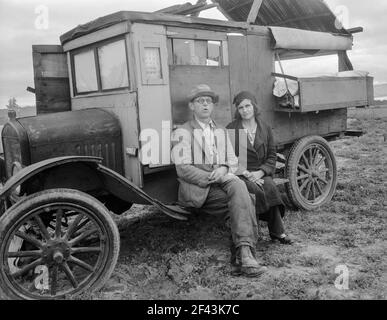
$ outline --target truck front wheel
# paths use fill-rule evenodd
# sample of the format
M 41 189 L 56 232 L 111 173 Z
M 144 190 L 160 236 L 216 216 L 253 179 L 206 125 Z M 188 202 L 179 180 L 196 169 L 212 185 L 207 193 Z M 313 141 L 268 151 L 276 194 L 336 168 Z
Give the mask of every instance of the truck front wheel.
M 107 209 L 99 201 L 87 194 L 76 190 L 66 189 L 50 189 L 28 196 L 8 209 L 0 219 L 0 297 L 12 299 L 62 299 L 69 296 L 74 296 L 100 288 L 110 276 L 116 264 L 119 252 L 119 233 L 116 225 Z

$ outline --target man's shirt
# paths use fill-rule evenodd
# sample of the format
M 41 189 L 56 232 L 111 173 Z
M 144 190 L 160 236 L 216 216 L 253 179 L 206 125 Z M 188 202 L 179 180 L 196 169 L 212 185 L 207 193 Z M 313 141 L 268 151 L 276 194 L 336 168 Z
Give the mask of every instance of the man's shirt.
M 219 156 L 215 139 L 215 135 L 214 131 L 215 129 L 215 125 L 212 118 L 208 124 L 203 122 L 202 122 L 195 117 L 195 119 L 203 130 L 203 134 L 204 142 L 209 152 L 209 158 L 212 159 L 212 164 L 215 165 L 219 163 Z

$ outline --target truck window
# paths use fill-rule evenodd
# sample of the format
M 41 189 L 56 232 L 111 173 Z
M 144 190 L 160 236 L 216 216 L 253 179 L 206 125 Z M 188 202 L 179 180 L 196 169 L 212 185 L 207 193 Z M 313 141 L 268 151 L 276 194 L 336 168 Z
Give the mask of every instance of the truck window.
M 149 47 L 144 47 L 144 57 L 145 71 L 145 75 L 147 80 L 158 80 L 162 79 L 161 60 L 160 49 L 159 47 L 155 47 L 147 46 Z
M 128 73 L 126 60 L 125 41 L 121 40 L 116 42 L 111 43 L 98 48 L 98 52 L 100 71 L 102 90 L 128 87 Z
M 129 87 L 127 57 L 125 39 L 111 41 L 107 41 L 95 44 L 87 49 L 81 49 L 76 51 L 71 54 L 72 60 L 74 91 L 75 95 L 97 92 L 101 92 L 125 88 Z
M 84 52 L 74 55 L 74 64 L 75 74 L 76 90 L 78 93 L 93 92 L 98 90 L 98 86 L 96 68 L 94 57 L 94 52 L 91 50 Z
M 188 39 L 173 39 L 172 45 L 173 47 L 173 64 L 178 65 L 191 65 L 214 66 L 221 66 L 221 41 L 194 40 Z

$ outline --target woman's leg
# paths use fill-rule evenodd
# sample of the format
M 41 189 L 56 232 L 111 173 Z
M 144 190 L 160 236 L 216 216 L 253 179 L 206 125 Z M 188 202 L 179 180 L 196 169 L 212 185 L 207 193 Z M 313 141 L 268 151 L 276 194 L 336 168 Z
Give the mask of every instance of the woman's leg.
M 280 206 L 274 206 L 269 209 L 268 225 L 270 236 L 273 240 L 277 240 L 282 244 L 292 244 L 293 242 L 285 233 L 285 229 L 282 218 L 281 213 Z
M 285 230 L 279 207 L 280 206 L 275 206 L 270 208 L 270 211 L 268 217 L 268 225 L 269 233 L 277 237 L 281 237 L 285 232 Z

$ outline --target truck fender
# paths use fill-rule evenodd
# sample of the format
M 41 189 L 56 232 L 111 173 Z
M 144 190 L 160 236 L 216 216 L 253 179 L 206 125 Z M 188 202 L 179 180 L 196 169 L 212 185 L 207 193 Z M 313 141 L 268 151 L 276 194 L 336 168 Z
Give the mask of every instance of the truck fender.
M 121 175 L 110 169 L 100 164 L 99 163 L 98 169 L 102 174 L 104 178 L 104 183 L 108 190 L 112 190 L 113 188 L 111 184 L 112 182 L 116 184 L 116 188 L 118 187 L 121 191 L 125 191 L 127 195 L 127 199 L 131 199 L 135 196 L 140 197 L 145 203 L 154 205 L 161 211 L 166 214 L 176 219 L 181 220 L 188 220 L 184 215 L 191 214 L 180 206 L 174 205 L 168 205 L 164 204 L 158 200 L 153 198 L 146 193 L 140 188 Z
M 2 200 L 10 195 L 14 189 L 26 181 L 30 179 L 40 173 L 46 170 L 51 168 L 60 166 L 64 164 L 75 162 L 85 162 L 94 164 L 96 168 L 98 164 L 102 162 L 102 159 L 97 157 L 79 156 L 65 156 L 63 157 L 59 157 L 47 159 L 33 164 L 23 168 L 7 180 L 0 192 L 0 199 Z
M 159 208 L 162 212 L 178 220 L 188 220 L 183 214 L 190 214 L 187 211 L 177 206 L 170 205 L 166 205 L 148 195 L 140 188 L 121 175 L 110 169 L 102 165 L 102 159 L 98 157 L 84 156 L 65 156 L 61 157 L 52 158 L 38 162 L 23 168 L 10 178 L 4 185 L 0 192 L 0 200 L 3 200 L 9 196 L 13 191 L 17 187 L 30 179 L 46 170 L 61 166 L 70 163 L 86 163 L 94 169 L 103 182 L 106 189 L 114 194 L 118 194 L 121 199 L 131 201 L 136 200 L 141 203 L 154 205 Z

